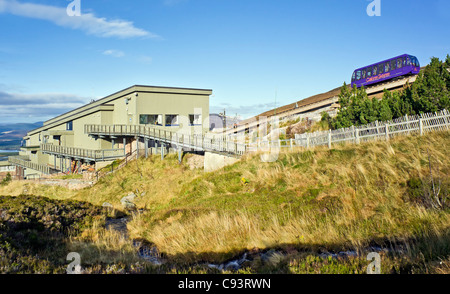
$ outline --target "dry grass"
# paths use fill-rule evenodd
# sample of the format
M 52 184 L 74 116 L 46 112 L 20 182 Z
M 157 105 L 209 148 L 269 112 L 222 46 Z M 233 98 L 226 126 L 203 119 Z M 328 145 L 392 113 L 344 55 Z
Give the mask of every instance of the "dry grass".
M 17 195 L 27 186 L 29 193 L 51 197 L 88 201 L 98 205 L 108 201 L 119 209 L 121 198 L 131 192 L 146 193 L 137 199 L 138 208 L 144 208 L 145 212 L 135 217 L 128 225 L 131 237 L 146 239 L 156 245 L 167 256 L 184 260 L 222 260 L 245 250 L 291 246 L 307 249 L 326 248 L 330 250 L 363 247 L 375 243 L 421 240 L 426 244 L 432 242 L 443 245 L 437 249 L 431 245 L 421 248 L 430 256 L 450 254 L 443 244 L 449 244 L 450 215 L 448 211 L 431 210 L 409 201 L 406 182 L 413 177 L 428 178 L 428 151 L 439 167 L 442 178 L 448 180 L 450 169 L 448 164 L 450 145 L 449 132 L 438 132 L 421 137 L 415 136 L 398 138 L 389 142 L 380 141 L 355 145 L 345 144 L 330 150 L 324 147 L 311 150 L 282 151 L 276 162 L 268 163 L 261 162 L 258 155 L 246 156 L 237 164 L 213 173 L 205 173 L 200 170 L 192 170 L 184 164 L 179 165 L 175 155 L 171 155 L 162 162 L 158 156 L 133 162 L 123 169 L 103 179 L 93 187 L 75 192 L 55 187 L 43 187 L 15 182 L 6 187 L 0 188 L 0 194 Z M 127 245 L 116 236 L 99 228 L 94 228 L 89 239 L 106 254 L 123 250 L 127 252 Z M 248 182 L 242 182 L 243 176 Z
M 136 253 L 136 249 L 132 246 L 131 242 L 118 232 L 110 229 L 105 229 L 103 224 L 99 222 L 94 222 L 93 226 L 82 233 L 81 236 L 75 237 L 71 237 L 68 243 L 68 250 L 79 253 L 83 260 L 83 264 L 87 266 L 101 264 L 119 264 L 117 263 L 130 264 L 140 261 Z

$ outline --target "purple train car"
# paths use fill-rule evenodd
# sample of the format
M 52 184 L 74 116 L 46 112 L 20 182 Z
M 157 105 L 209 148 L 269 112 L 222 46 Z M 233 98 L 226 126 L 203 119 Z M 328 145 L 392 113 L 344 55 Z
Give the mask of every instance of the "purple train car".
M 405 54 L 400 56 L 393 58 L 380 62 L 361 68 L 357 69 L 353 72 L 351 85 L 359 87 L 378 83 L 396 78 L 401 76 L 418 74 L 420 71 L 420 65 L 418 59 L 414 56 Z

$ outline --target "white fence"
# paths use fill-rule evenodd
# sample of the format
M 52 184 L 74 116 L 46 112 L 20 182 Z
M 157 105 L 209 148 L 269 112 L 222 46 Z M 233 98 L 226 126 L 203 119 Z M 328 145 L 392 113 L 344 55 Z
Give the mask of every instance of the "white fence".
M 376 121 L 370 124 L 356 127 L 345 128 L 336 130 L 301 134 L 295 135 L 295 139 L 287 140 L 281 140 L 259 143 L 260 146 L 271 147 L 277 146 L 282 147 L 302 147 L 327 146 L 331 148 L 332 144 L 344 142 L 351 142 L 357 144 L 361 142 L 380 139 L 388 140 L 393 137 L 400 135 L 419 134 L 421 135 L 427 132 L 450 129 L 450 111 L 443 110 L 439 112 L 410 116 L 406 116 L 389 121 L 381 122 Z
M 185 135 L 174 132 L 156 129 L 152 127 L 144 126 L 138 126 L 114 125 L 110 126 L 94 125 L 85 125 L 85 132 L 88 134 L 109 135 L 120 136 L 139 136 L 158 140 L 177 145 L 196 148 L 200 150 L 221 152 L 225 152 L 231 154 L 242 155 L 246 153 L 273 148 L 291 148 L 300 147 L 307 148 L 317 146 L 327 146 L 331 148 L 332 144 L 348 142 L 357 144 L 366 141 L 382 139 L 388 140 L 395 136 L 412 134 L 416 133 L 421 135 L 427 132 L 438 130 L 450 130 L 450 111 L 444 110 L 439 112 L 420 115 L 402 117 L 394 120 L 383 122 L 375 122 L 366 125 L 335 130 L 301 134 L 295 136 L 295 139 L 270 141 L 257 139 L 256 142 L 246 143 L 245 136 L 225 136 L 221 134 L 193 135 Z M 268 126 L 263 125 L 264 128 Z

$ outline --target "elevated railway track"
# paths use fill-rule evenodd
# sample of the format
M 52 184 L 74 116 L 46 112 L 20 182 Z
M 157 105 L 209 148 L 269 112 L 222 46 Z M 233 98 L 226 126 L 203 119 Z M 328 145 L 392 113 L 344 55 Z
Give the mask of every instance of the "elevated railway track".
M 338 102 L 341 86 L 328 92 L 312 96 L 308 98 L 262 113 L 254 117 L 242 121 L 235 127 L 224 132 L 226 135 L 230 135 L 248 131 L 258 128 L 261 120 L 267 118 L 269 119 L 274 116 L 277 116 L 280 120 L 298 115 L 304 114 L 327 109 L 335 109 L 339 108 Z M 366 92 L 370 98 L 381 98 L 385 89 L 391 91 L 402 89 L 407 84 L 413 83 L 416 79 L 418 75 L 413 75 L 411 76 L 401 77 L 397 79 L 373 85 L 366 88 Z

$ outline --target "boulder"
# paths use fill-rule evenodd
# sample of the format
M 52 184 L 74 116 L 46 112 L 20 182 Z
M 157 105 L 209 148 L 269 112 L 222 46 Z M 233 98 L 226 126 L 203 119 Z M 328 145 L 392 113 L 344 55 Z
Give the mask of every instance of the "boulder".
M 132 193 L 129 194 L 121 199 L 120 201 L 124 208 L 128 210 L 132 210 L 136 209 L 136 205 L 135 205 L 134 201 L 137 197 L 136 194 Z

